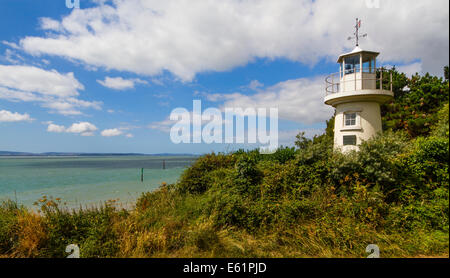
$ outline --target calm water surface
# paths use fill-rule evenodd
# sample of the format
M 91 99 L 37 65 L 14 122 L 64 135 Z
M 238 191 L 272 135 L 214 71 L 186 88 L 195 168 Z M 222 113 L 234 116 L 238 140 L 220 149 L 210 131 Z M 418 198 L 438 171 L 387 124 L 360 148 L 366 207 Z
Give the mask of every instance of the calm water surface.
M 107 200 L 118 199 L 121 204 L 131 204 L 143 192 L 151 191 L 159 187 L 162 182 L 173 183 L 177 181 L 184 169 L 190 165 L 196 158 L 192 157 L 146 157 L 112 156 L 108 157 L 0 157 L 0 200 L 12 199 L 32 209 L 33 203 L 44 195 L 62 199 L 70 207 L 76 207 L 80 205 L 97 205 Z M 144 168 L 144 183 L 140 181 L 141 168 Z M 163 161 L 167 169 L 163 170 Z

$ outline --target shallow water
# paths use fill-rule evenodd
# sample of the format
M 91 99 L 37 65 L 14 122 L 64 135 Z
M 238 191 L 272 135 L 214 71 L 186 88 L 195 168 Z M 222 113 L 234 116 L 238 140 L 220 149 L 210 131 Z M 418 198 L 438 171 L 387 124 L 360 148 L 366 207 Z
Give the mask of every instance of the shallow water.
M 0 200 L 12 199 L 32 209 L 33 203 L 44 195 L 59 198 L 69 207 L 99 205 L 107 200 L 116 199 L 125 206 L 134 202 L 141 193 L 154 190 L 160 186 L 162 182 L 173 183 L 177 181 L 184 169 L 194 161 L 196 157 L 173 157 L 129 156 L 111 156 L 107 157 L 0 157 Z M 141 168 L 144 168 L 144 182 L 140 182 Z M 163 167 L 163 161 L 165 161 L 165 171 Z

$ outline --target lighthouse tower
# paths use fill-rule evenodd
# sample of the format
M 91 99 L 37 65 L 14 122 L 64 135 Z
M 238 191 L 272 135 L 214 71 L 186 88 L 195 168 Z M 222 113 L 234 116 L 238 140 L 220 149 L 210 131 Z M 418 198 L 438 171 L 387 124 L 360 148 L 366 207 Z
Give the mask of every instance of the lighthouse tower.
M 377 64 L 376 59 L 380 53 L 378 52 L 364 50 L 359 47 L 359 29 L 361 25 L 361 21 L 357 19 L 355 36 L 356 42 L 356 46 L 352 52 L 340 55 L 337 61 L 340 66 L 340 71 L 327 77 L 326 97 L 324 99 L 325 104 L 333 106 L 336 110 L 335 116 L 334 137 L 334 148 L 343 152 L 359 149 L 358 145 L 382 131 L 382 126 L 380 108 L 380 104 L 387 102 L 393 99 L 394 95 L 392 91 L 392 74 L 382 68 L 377 68 Z

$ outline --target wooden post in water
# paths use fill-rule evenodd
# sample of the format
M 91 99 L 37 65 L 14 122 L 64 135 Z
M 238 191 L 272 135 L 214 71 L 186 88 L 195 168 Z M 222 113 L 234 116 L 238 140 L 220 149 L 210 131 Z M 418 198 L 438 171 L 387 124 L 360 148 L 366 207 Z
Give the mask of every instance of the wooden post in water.
M 166 169 L 165 160 L 163 160 L 163 170 L 165 170 Z
M 144 180 L 144 168 L 141 168 L 141 182 L 145 181 Z

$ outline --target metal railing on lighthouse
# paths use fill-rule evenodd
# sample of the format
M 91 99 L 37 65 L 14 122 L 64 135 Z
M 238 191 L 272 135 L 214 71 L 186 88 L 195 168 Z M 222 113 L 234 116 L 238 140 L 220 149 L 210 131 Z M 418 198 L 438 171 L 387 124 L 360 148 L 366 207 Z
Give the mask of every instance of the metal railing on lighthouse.
M 351 91 L 364 90 L 364 86 L 358 86 L 358 84 L 363 84 L 366 82 L 375 81 L 375 87 L 369 89 L 374 90 L 386 90 L 391 91 L 393 90 L 392 71 L 389 69 L 384 68 L 368 69 L 364 68 L 361 72 L 356 70 L 351 73 L 345 72 L 347 73 L 340 72 L 334 73 L 326 77 L 326 95 L 328 95 L 343 92 L 341 89 L 345 86 L 347 92 Z M 346 80 L 346 77 L 350 77 L 353 76 L 353 78 Z M 386 76 L 390 77 L 386 80 L 384 80 Z

